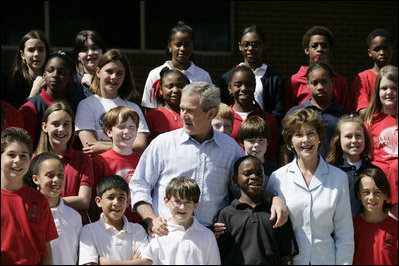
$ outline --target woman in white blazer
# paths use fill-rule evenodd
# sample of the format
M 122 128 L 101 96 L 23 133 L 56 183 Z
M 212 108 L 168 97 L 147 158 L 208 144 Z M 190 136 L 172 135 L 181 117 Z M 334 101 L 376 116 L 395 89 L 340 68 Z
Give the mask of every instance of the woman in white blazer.
M 309 108 L 304 108 L 295 111 L 283 120 L 283 136 L 288 149 L 296 154 L 293 161 L 273 172 L 268 183 L 267 191 L 284 199 L 287 206 L 299 249 L 299 254 L 293 257 L 293 264 L 351 264 L 354 250 L 353 228 L 348 186 L 347 174 L 338 168 L 326 163 L 317 152 L 325 136 L 323 124 L 315 112 Z

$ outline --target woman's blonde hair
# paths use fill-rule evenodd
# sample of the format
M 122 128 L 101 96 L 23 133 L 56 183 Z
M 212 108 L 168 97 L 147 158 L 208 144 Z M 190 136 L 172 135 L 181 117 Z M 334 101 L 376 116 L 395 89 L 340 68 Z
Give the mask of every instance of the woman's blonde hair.
M 102 55 L 98 64 L 98 68 L 100 69 L 109 63 L 114 62 L 120 61 L 125 68 L 125 76 L 124 80 L 122 84 L 118 90 L 118 94 L 122 99 L 131 101 L 139 104 L 140 95 L 136 89 L 134 84 L 131 67 L 129 62 L 127 58 L 120 50 L 116 49 L 111 49 Z M 101 94 L 100 81 L 97 75 L 93 75 L 93 80 L 90 89 L 93 93 L 102 96 Z
M 329 151 L 326 157 L 326 162 L 332 164 L 336 163 L 340 158 L 343 158 L 343 152 L 341 144 L 341 140 L 340 136 L 342 131 L 341 128 L 344 123 L 355 123 L 361 127 L 364 135 L 364 142 L 365 144 L 364 149 L 361 153 L 361 157 L 364 161 L 371 162 L 374 157 L 373 149 L 373 145 L 369 134 L 366 127 L 360 117 L 356 115 L 345 115 L 340 118 L 338 122 L 333 135 L 330 142 Z
M 325 131 L 324 126 L 322 122 L 314 110 L 309 108 L 302 108 L 294 111 L 283 119 L 282 122 L 283 129 L 282 132 L 283 138 L 288 150 L 295 153 L 295 151 L 292 146 L 292 138 L 296 131 L 300 129 L 305 123 L 315 128 L 319 138 L 321 144 L 323 142 L 325 135 Z M 317 147 L 319 148 L 322 146 L 320 145 Z
M 373 116 L 377 113 L 382 110 L 382 105 L 379 94 L 380 90 L 380 85 L 382 78 L 385 78 L 390 80 L 396 83 L 397 86 L 398 82 L 398 69 L 396 66 L 390 65 L 389 65 L 382 67 L 378 74 L 375 82 L 373 92 L 371 97 L 369 106 L 365 115 L 364 121 L 368 124 L 371 125 L 372 120 Z M 396 107 L 396 118 L 397 120 L 398 108 L 398 107 Z M 396 96 L 396 100 L 397 102 L 397 98 Z

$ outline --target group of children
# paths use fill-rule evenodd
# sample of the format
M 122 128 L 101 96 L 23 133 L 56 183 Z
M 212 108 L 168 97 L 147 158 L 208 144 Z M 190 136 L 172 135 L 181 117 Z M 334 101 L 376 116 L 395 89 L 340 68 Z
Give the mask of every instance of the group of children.
M 397 264 L 398 237 L 397 228 L 397 213 L 398 176 L 397 167 L 397 68 L 389 65 L 392 55 L 392 37 L 386 30 L 378 29 L 371 32 L 367 40 L 369 57 L 375 62 L 373 68 L 357 75 L 350 94 L 344 78 L 335 72 L 329 63 L 329 57 L 334 41 L 333 33 L 325 27 L 314 26 L 303 35 L 304 52 L 309 56 L 309 66 L 303 66 L 286 84 L 279 74 L 261 61 L 265 37 L 257 26 L 245 28 L 238 45 L 244 61 L 223 75 L 220 85 L 222 104 L 212 122 L 213 128 L 233 137 L 242 147 L 246 155 L 235 162 L 233 180 L 240 197 L 220 212 L 217 222 L 226 224 L 225 233 L 216 236 L 192 215 L 199 203 L 200 189 L 191 177 L 177 177 L 168 184 L 164 201 L 172 216 L 168 222 L 169 235 L 151 239 L 140 224 L 142 220 L 132 209 L 128 184 L 146 146 L 160 134 L 183 127 L 180 111 L 182 87 L 194 81 L 211 81 L 209 74 L 191 61 L 194 41 L 192 28 L 180 21 L 171 31 L 167 48 L 172 58 L 150 72 L 141 100 L 134 86 L 130 65 L 125 55 L 117 49 L 106 50 L 100 36 L 95 31 L 82 31 L 76 37 L 74 51 L 76 61 L 65 51 L 50 53 L 48 43 L 39 31 L 31 31 L 21 41 L 18 59 L 6 98 L 12 105 L 2 101 L 1 171 L 2 215 L 2 236 L 1 261 L 5 264 L 83 264 L 87 263 L 108 264 L 265 264 L 292 264 L 292 257 L 300 253 L 290 219 L 282 228 L 274 229 L 270 220 L 270 207 L 260 194 L 267 188 L 270 175 L 294 157 L 293 149 L 287 149 L 281 136 L 281 121 L 297 109 L 310 108 L 318 115 L 324 126 L 326 134 L 318 152 L 327 162 L 347 173 L 355 239 L 354 264 Z

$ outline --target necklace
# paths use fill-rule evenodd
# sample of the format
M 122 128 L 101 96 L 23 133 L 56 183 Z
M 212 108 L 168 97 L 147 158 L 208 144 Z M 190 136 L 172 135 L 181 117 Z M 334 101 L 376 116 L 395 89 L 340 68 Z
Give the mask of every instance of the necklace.
M 174 117 L 174 120 L 177 121 L 177 115 L 179 114 L 174 115 L 176 114 L 171 110 L 169 110 L 165 105 L 165 109 L 171 113 Z

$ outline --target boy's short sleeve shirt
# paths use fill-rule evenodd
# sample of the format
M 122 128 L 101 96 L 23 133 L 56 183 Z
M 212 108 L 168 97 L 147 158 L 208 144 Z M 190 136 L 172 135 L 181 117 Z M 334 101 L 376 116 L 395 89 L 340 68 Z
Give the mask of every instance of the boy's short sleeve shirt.
M 59 237 L 60 238 L 55 239 L 50 242 L 52 248 L 53 258 L 53 265 L 76 265 L 78 261 L 79 236 L 82 228 L 82 222 L 80 214 L 75 210 L 65 205 L 63 200 L 60 196 L 60 201 L 58 206 L 51 208 L 52 213 Z
M 370 98 L 374 89 L 374 85 L 377 77 L 377 75 L 370 69 L 364 71 L 357 74 L 353 82 L 351 90 L 352 98 L 352 102 L 355 106 L 353 111 L 357 112 L 361 109 L 369 107 Z
M 218 218 L 218 222 L 226 223 L 226 231 L 218 240 L 218 244 L 220 249 L 222 264 L 228 264 L 256 265 L 263 264 L 276 265 L 281 264 L 281 257 L 286 256 L 292 256 L 298 254 L 298 249 L 294 234 L 290 220 L 281 227 L 274 229 L 272 228 L 273 224 L 270 220 L 270 205 L 264 202 L 259 204 L 253 208 L 251 206 L 236 199 L 228 206 L 221 211 Z
M 97 222 L 85 225 L 81 231 L 79 247 L 79 264 L 83 264 L 92 262 L 97 263 L 99 256 L 114 260 L 132 260 L 134 253 L 138 251 L 143 252 L 148 243 L 147 235 L 144 229 L 140 224 L 134 223 L 129 223 L 125 216 L 122 217 L 124 224 L 122 230 L 118 231 L 113 227 L 107 224 L 104 219 L 102 213 L 99 220 Z
M 167 226 L 169 231 L 168 235 L 160 237 L 156 235 L 155 238 L 150 239 L 149 245 L 141 255 L 143 259 L 149 259 L 153 261 L 153 264 L 172 265 L 220 265 L 220 257 L 218 248 L 214 233 L 203 225 L 199 223 L 197 219 L 193 216 L 193 223 L 186 231 L 183 226 L 173 224 L 168 221 Z
M 47 250 L 46 243 L 59 237 L 57 231 L 47 198 L 39 192 L 25 185 L 17 191 L 8 191 L 1 189 L 1 264 L 39 264 L 43 259 Z

